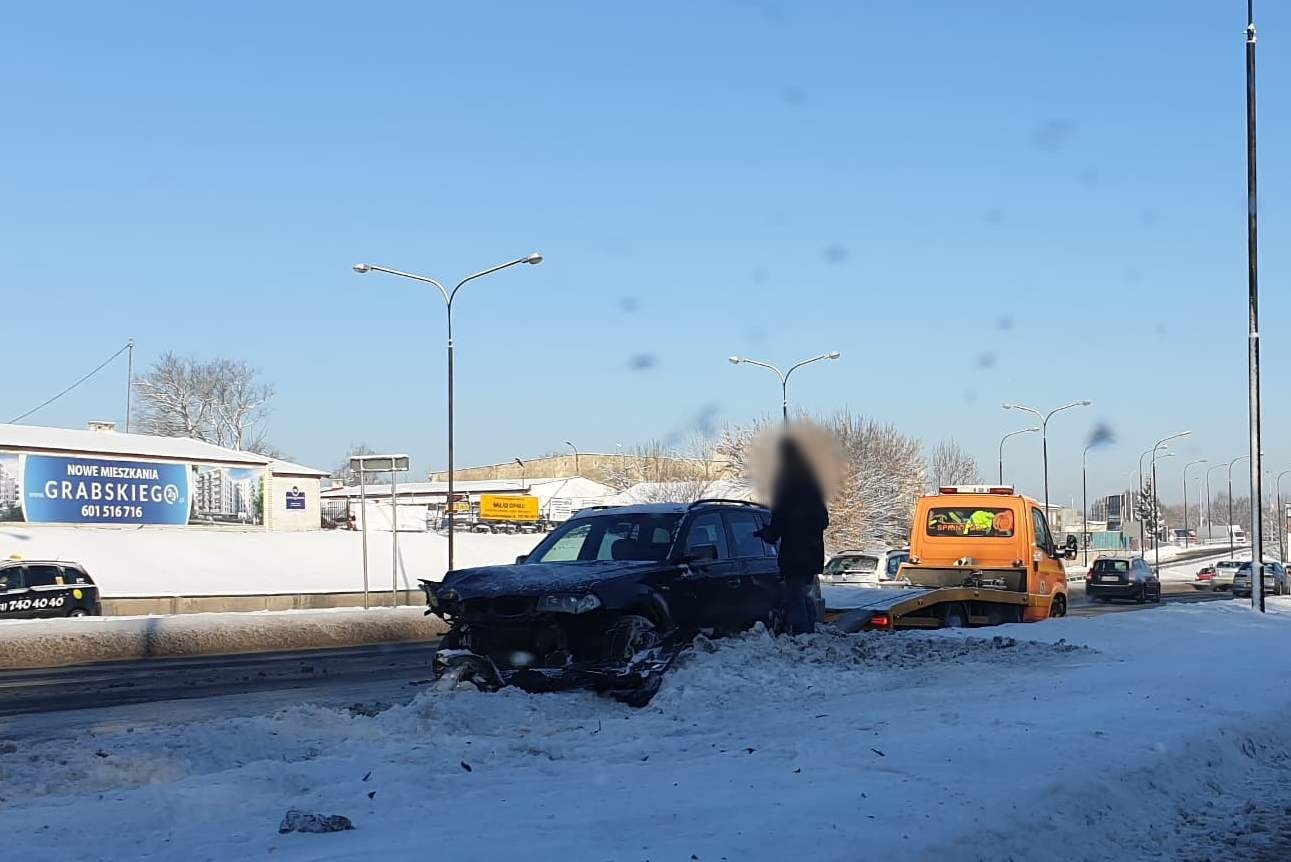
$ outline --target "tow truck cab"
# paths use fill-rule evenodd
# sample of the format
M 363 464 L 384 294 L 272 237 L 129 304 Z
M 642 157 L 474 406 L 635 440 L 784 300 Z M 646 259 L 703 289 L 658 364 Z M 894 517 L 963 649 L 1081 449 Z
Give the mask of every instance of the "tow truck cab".
M 1022 621 L 1033 621 L 1065 613 L 1067 602 L 1067 583 L 1063 560 L 1074 557 L 1074 549 L 1060 550 L 1052 536 L 1041 504 L 1016 492 L 1011 486 L 973 486 L 942 486 L 938 492 L 919 499 L 911 531 L 910 557 L 900 573 L 913 584 L 934 589 L 968 587 L 1014 594 L 1006 601 L 1019 606 Z

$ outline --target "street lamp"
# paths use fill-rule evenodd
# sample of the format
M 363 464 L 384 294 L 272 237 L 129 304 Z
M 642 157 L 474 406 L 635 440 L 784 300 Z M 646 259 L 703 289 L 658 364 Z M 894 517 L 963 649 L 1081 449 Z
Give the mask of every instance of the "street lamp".
M 1188 463 L 1184 465 L 1182 476 L 1183 496 L 1183 515 L 1184 545 L 1186 551 L 1189 537 L 1188 532 L 1187 503 L 1187 472 L 1189 467 L 1196 465 L 1209 463 L 1207 459 L 1200 459 Z
M 1042 414 L 1039 410 L 1019 404 L 1005 403 L 1001 406 L 1007 410 L 1020 410 L 1037 416 L 1041 421 L 1043 456 L 1044 490 L 1045 516 L 1047 522 L 1050 516 L 1049 507 L 1049 492 L 1047 446 L 1047 424 L 1050 418 L 1057 413 L 1072 408 L 1089 406 L 1092 402 L 1088 400 L 1080 400 L 1063 405 L 1052 410 L 1047 414 Z
M 1250 458 L 1249 453 L 1238 456 L 1227 464 L 1228 490 L 1228 519 L 1227 532 L 1229 536 L 1230 552 L 1230 560 L 1235 557 L 1235 545 L 1233 535 L 1233 508 L 1232 485 L 1232 468 L 1239 461 Z M 1258 515 L 1255 508 L 1256 505 L 1253 500 L 1252 505 L 1253 517 Z M 1254 577 L 1256 566 L 1252 563 L 1252 572 Z
M 1157 460 L 1157 451 L 1169 441 L 1191 435 L 1191 430 L 1185 430 L 1159 440 L 1153 450 L 1151 462 L 1152 469 L 1154 530 L 1160 529 L 1162 520 L 1159 514 L 1158 504 L 1159 498 L 1158 483 L 1155 465 Z M 1159 574 L 1159 557 L 1160 535 L 1154 539 L 1154 565 Z
M 514 458 L 513 460 L 521 469 L 521 476 L 522 486 L 527 486 L 527 467 L 524 461 L 519 458 Z
M 1209 482 L 1210 473 L 1216 470 L 1221 470 L 1226 468 L 1226 463 L 1220 463 L 1211 467 L 1207 470 L 1205 476 L 1206 498 L 1206 515 L 1207 523 L 1208 543 L 1213 542 L 1213 524 L 1212 499 Z
M 1088 450 L 1097 443 L 1090 443 L 1085 446 L 1082 452 L 1082 535 L 1081 539 L 1084 550 L 1084 565 L 1088 568 L 1088 556 L 1090 535 L 1088 530 L 1087 513 L 1087 470 L 1086 463 Z
M 1041 430 L 1040 426 L 1035 426 L 1010 432 L 1004 435 L 1001 439 L 999 445 L 999 484 L 1004 485 L 1004 456 L 1003 454 L 1005 441 L 1011 437 L 1027 433 L 1033 433 Z
M 452 318 L 453 302 L 459 290 L 468 282 L 518 264 L 540 264 L 544 258 L 537 252 L 489 268 L 463 278 L 450 292 L 437 279 L 380 266 L 363 263 L 355 264 L 352 268 L 356 273 L 363 274 L 375 271 L 397 276 L 432 285 L 439 290 L 446 304 L 447 316 L 447 448 L 448 468 L 447 509 L 448 537 L 448 570 L 452 571 L 454 567 L 454 495 L 454 346 L 452 330 Z
M 833 351 L 828 353 L 816 356 L 802 361 L 794 365 L 786 372 L 781 372 L 779 368 L 772 364 L 744 357 L 734 356 L 729 357 L 729 361 L 734 365 L 747 364 L 762 367 L 773 371 L 780 379 L 782 386 L 782 407 L 783 423 L 786 428 L 789 423 L 789 417 L 787 395 L 788 380 L 794 371 L 803 366 L 822 360 L 838 360 L 842 354 L 838 351 Z
M 1291 470 L 1285 470 L 1278 474 L 1275 481 L 1277 504 L 1277 519 L 1279 539 L 1279 559 L 1285 564 L 1287 554 L 1286 541 L 1286 520 L 1281 488 L 1281 483 L 1283 476 L 1291 474 Z
M 565 441 L 565 445 L 569 446 L 574 453 L 575 459 L 575 475 L 581 475 L 580 453 L 576 446 L 571 441 Z

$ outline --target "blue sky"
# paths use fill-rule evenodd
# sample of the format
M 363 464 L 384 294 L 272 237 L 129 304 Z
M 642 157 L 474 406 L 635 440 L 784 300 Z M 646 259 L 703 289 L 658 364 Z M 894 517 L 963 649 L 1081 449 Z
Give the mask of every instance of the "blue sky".
M 457 306 L 459 463 L 500 461 L 559 448 L 567 438 L 588 452 L 682 432 L 702 414 L 737 423 L 778 409 L 777 382 L 766 372 L 725 362 L 732 352 L 783 363 L 837 348 L 843 360 L 804 370 L 791 387 L 792 402 L 817 411 L 845 406 L 892 422 L 930 442 L 954 436 L 992 473 L 999 434 L 1030 423 L 998 407 L 1006 399 L 1044 407 L 1088 397 L 1095 406 L 1054 419 L 1050 436 L 1052 496 L 1079 495 L 1079 448 L 1096 420 L 1111 424 L 1120 442 L 1091 456 L 1091 494 L 1116 489 L 1154 439 L 1191 427 L 1180 454 L 1217 461 L 1246 451 L 1243 3 L 797 3 L 718 1 L 701 4 L 502 3 L 272 4 L 8 4 L 0 18 L 11 38 L 0 58 L 7 122 L 0 144 L 0 246 L 9 362 L 1 402 L 13 416 L 39 403 L 135 336 L 140 366 L 167 352 L 246 359 L 278 387 L 271 437 L 300 461 L 331 467 L 351 441 L 413 453 L 418 470 L 443 464 L 443 301 L 413 283 L 349 270 L 360 259 L 450 280 L 537 249 L 547 262 L 506 271 L 465 288 Z M 1290 10 L 1260 3 L 1262 314 L 1267 466 L 1291 467 L 1285 380 L 1291 368 L 1285 254 Z M 27 421 L 70 426 L 123 413 L 121 367 Z M 1039 440 L 1010 440 L 1010 478 L 1039 494 Z M 1162 468 L 1163 490 L 1178 496 L 1178 462 Z

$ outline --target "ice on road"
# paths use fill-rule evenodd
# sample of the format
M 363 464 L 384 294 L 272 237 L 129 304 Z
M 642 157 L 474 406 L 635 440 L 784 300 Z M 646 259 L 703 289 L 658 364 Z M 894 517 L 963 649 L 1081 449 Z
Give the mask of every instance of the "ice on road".
M 960 632 L 833 634 L 775 639 L 760 631 L 724 641 L 703 641 L 676 667 L 651 705 L 640 711 L 591 695 L 424 691 L 407 705 L 368 702 L 350 709 L 304 705 L 187 723 L 166 721 L 165 703 L 146 724 L 111 722 L 67 736 L 0 744 L 0 826 L 25 859 L 372 859 L 734 860 L 887 858 L 957 860 L 1137 859 L 1284 858 L 1291 841 L 1282 810 L 1291 803 L 1291 687 L 1284 654 L 1291 635 L 1291 603 L 1279 598 L 1265 618 L 1234 602 Z M 352 819 L 354 831 L 323 835 L 277 834 L 289 808 Z

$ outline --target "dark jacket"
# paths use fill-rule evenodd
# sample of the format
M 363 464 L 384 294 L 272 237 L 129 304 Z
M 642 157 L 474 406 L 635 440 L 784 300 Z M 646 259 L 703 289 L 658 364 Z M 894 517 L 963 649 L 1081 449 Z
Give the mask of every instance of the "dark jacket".
M 778 554 L 780 571 L 784 576 L 806 579 L 821 573 L 825 560 L 823 532 L 829 525 L 828 512 L 819 483 L 808 473 L 804 475 L 781 475 L 775 490 L 770 524 L 761 531 L 762 538 L 779 543 Z

